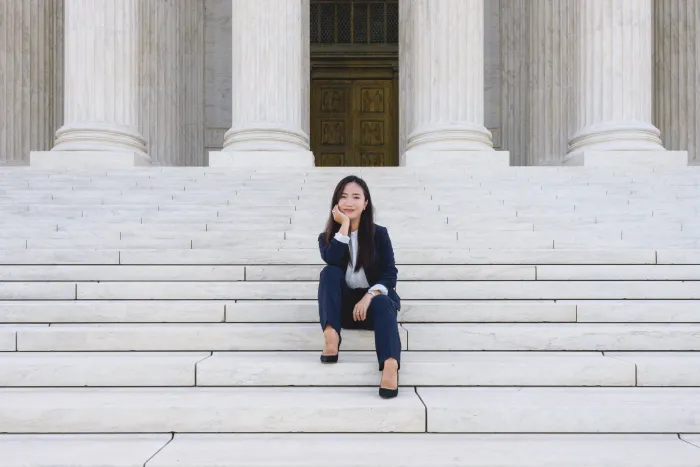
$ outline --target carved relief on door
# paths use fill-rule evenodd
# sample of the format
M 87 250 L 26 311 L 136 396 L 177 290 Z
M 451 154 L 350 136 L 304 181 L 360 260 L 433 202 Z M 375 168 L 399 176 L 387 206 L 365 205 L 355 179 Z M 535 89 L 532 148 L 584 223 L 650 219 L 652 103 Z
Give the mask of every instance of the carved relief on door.
M 393 97 L 394 81 L 390 80 L 353 80 L 326 79 L 312 81 L 311 125 L 311 148 L 315 155 L 317 166 L 390 166 L 398 164 L 397 143 L 397 136 L 394 128 L 396 111 L 396 103 Z

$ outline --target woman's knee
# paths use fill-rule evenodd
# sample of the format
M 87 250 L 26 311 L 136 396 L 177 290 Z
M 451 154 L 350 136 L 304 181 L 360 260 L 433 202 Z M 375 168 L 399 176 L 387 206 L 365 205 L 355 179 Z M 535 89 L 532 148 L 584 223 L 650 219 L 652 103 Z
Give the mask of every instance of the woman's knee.
M 376 314 L 390 313 L 394 312 L 394 308 L 389 297 L 385 295 L 381 294 L 372 298 L 370 305 L 370 309 L 373 314 L 378 315 Z

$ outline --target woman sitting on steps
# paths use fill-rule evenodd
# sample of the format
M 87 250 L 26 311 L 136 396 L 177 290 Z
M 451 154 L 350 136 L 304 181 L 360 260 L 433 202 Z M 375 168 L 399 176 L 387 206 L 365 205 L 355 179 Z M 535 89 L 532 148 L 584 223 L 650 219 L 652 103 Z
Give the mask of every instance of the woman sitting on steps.
M 366 183 L 361 178 L 350 176 L 340 181 L 333 194 L 330 213 L 325 232 L 320 234 L 318 239 L 321 256 L 326 264 L 320 275 L 318 298 L 320 322 L 325 337 L 325 346 L 320 358 L 322 363 L 337 363 L 341 341 L 341 328 L 374 330 L 376 352 L 382 376 L 378 394 L 384 398 L 396 397 L 398 393 L 398 373 L 400 366 L 401 345 L 397 321 L 397 313 L 400 309 L 400 299 L 395 290 L 398 272 L 395 264 L 393 248 L 386 228 L 375 224 L 371 196 Z

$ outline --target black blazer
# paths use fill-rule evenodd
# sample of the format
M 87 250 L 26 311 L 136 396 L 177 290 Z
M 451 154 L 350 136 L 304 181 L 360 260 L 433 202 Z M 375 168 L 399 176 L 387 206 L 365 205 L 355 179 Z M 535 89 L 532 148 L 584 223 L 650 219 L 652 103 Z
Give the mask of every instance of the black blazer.
M 396 309 L 400 311 L 400 298 L 395 289 L 396 288 L 398 271 L 396 267 L 393 247 L 387 230 L 384 226 L 375 225 L 375 260 L 371 266 L 365 268 L 365 274 L 371 287 L 379 283 L 387 289 L 389 298 L 395 302 Z M 347 268 L 350 258 L 349 245 L 332 238 L 330 243 L 326 243 L 324 233 L 320 233 L 318 240 L 321 257 L 326 264 L 340 267 L 344 272 Z

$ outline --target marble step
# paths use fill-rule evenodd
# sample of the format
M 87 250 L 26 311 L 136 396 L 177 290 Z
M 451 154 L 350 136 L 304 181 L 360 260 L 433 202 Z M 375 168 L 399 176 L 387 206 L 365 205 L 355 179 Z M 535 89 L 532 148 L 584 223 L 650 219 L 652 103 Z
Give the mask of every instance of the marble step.
M 670 433 L 695 432 L 700 424 L 700 388 L 416 388 L 417 392 L 427 409 L 427 431 L 444 433 Z
M 617 351 L 700 351 L 700 325 L 683 323 L 669 324 L 638 324 L 634 323 L 618 324 L 561 323 L 549 324 L 522 323 L 518 324 L 426 324 L 409 323 L 401 325 L 408 333 L 408 349 L 414 351 L 479 351 L 483 350 L 516 351 Z M 46 329 L 24 331 L 47 333 Z
M 281 351 L 315 351 L 323 347 L 323 337 L 318 323 L 297 324 L 293 323 L 260 323 L 250 324 L 228 323 L 190 324 L 124 324 L 28 326 L 16 328 L 17 350 L 22 351 Z M 700 351 L 700 324 L 592 324 L 572 323 L 426 324 L 409 323 L 399 326 L 402 349 L 414 351 L 537 351 Z M 374 350 L 373 331 L 345 330 L 342 348 L 346 350 Z
M 40 328 L 47 332 L 39 332 L 39 327 L 17 328 L 17 351 L 209 351 L 219 350 L 252 351 L 317 351 L 323 347 L 323 335 L 319 323 L 297 324 L 290 323 L 276 324 L 262 324 L 213 323 L 209 324 L 169 324 L 165 325 L 145 324 L 58 325 Z M 344 350 L 357 350 L 370 351 L 375 349 L 373 331 L 355 330 L 344 334 L 342 346 Z M 406 331 L 399 327 L 402 348 L 406 350 L 408 341 Z
M 147 300 L 141 301 L 74 300 L 70 301 L 0 301 L 0 323 L 215 323 L 224 321 L 243 323 L 318 323 L 318 305 L 316 300 L 274 301 L 203 301 Z M 697 301 L 691 300 L 557 301 L 477 301 L 403 300 L 398 320 L 405 323 L 484 323 L 493 322 L 516 323 L 554 323 L 558 322 L 603 323 L 700 323 L 700 309 Z
M 299 466 L 326 467 L 329 459 L 341 452 L 344 465 L 371 467 L 456 467 L 697 467 L 700 453 L 700 435 L 544 434 L 403 434 L 399 433 L 369 434 L 178 434 L 162 434 L 97 435 L 93 434 L 59 435 L 0 435 L 0 451 L 7 454 L 3 460 L 3 467 L 55 467 L 59 466 L 84 467 L 173 467 L 178 466 L 201 467 Z
M 112 434 L 46 435 L 42 434 L 32 435 L 18 435 L 6 434 L 0 435 L 0 450 L 3 454 L 0 465 L 6 467 L 142 467 L 172 440 L 172 434 Z
M 443 467 L 647 467 L 696 467 L 699 457 L 698 436 L 690 435 L 570 435 L 553 434 L 533 435 L 391 434 L 302 434 L 294 435 L 176 434 L 174 440 L 145 465 L 149 467 L 171 467 L 182 465 L 193 467 L 247 467 L 252 465 L 288 467 L 300 465 L 318 467 L 329 465 L 327 459 L 335 457 L 342 453 L 342 465 L 370 467 L 416 467 L 420 466 Z
M 319 350 L 311 352 L 216 352 L 210 358 L 210 353 L 92 352 L 16 352 L 0 354 L 0 387 L 93 387 L 125 386 L 129 387 L 174 386 L 376 386 L 378 380 L 377 361 L 375 352 L 346 351 L 341 347 L 340 365 L 321 365 L 318 360 Z M 561 352 L 542 353 L 514 352 L 412 352 L 403 352 L 400 385 L 405 386 L 635 386 L 635 364 L 639 361 L 646 362 L 644 355 L 625 355 L 606 357 L 601 353 Z M 644 385 L 687 386 L 698 380 L 697 371 L 700 361 L 700 354 L 659 354 L 650 355 L 659 366 L 645 365 Z M 665 361 L 669 367 L 661 368 Z
M 376 386 L 369 388 L 77 388 L 48 388 L 0 389 L 0 425 L 6 433 L 156 433 L 179 432 L 210 433 L 232 432 L 261 433 L 284 432 L 364 432 L 424 432 L 426 425 L 426 408 L 412 389 L 401 390 L 398 397 L 388 402 L 378 397 Z
M 0 387 L 40 387 L 127 386 L 137 387 L 160 386 L 194 386 L 196 382 L 195 369 L 197 364 L 209 357 L 211 353 L 156 353 L 152 352 L 138 353 L 113 353 L 107 352 L 85 353 L 48 352 L 32 353 L 13 352 L 0 354 Z
M 154 282 L 142 281 L 138 282 L 80 282 L 76 285 L 70 282 L 7 282 L 0 285 L 0 299 L 10 300 L 23 299 L 35 300 L 42 299 L 115 300 L 145 300 L 149 299 L 172 300 L 296 300 L 311 300 L 318 297 L 318 283 L 309 281 L 271 282 Z M 396 288 L 401 297 L 410 300 L 504 300 L 611 299 L 700 299 L 700 281 L 400 281 Z

